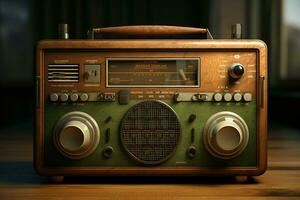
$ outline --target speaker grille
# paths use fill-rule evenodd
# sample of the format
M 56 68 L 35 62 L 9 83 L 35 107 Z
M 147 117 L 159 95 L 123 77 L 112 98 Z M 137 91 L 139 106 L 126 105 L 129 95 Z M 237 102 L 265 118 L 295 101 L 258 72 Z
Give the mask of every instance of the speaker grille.
M 48 67 L 48 81 L 51 82 L 78 82 L 79 80 L 79 65 L 77 64 L 49 64 Z
M 160 101 L 152 101 L 144 101 L 137 104 L 130 108 L 122 120 L 120 134 L 121 132 L 121 140 L 126 151 L 136 160 L 145 164 L 158 164 L 165 161 L 172 156 L 172 154 L 175 150 L 180 138 L 180 124 L 176 113 L 166 104 Z

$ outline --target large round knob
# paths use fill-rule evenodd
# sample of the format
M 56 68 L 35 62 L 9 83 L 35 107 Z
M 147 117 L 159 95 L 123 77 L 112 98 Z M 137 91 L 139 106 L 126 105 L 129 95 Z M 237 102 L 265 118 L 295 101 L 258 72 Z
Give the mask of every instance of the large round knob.
M 80 159 L 85 157 L 91 154 L 96 148 L 99 142 L 100 138 L 100 133 L 99 128 L 95 120 L 89 115 L 85 113 L 81 112 L 70 112 L 60 118 L 54 129 L 54 143 L 58 151 L 63 155 L 69 158 L 74 159 Z
M 245 70 L 244 69 L 243 65 L 239 63 L 233 63 L 229 68 L 228 72 L 230 77 L 233 79 L 237 79 L 241 78 L 241 77 L 244 73 Z
M 82 150 L 80 149 L 85 149 L 90 142 L 90 133 L 88 128 L 85 124 L 80 121 L 77 121 L 73 120 L 75 121 L 70 121 L 65 124 L 60 133 L 59 137 L 59 141 L 64 150 L 71 152 L 76 152 Z
M 204 144 L 207 150 L 214 156 L 218 158 L 224 159 L 228 159 L 233 158 L 239 155 L 246 147 L 248 143 L 249 133 L 247 125 L 243 119 L 238 115 L 232 112 L 224 111 L 225 112 L 220 112 L 213 115 L 208 119 L 205 125 L 204 130 L 203 138 Z

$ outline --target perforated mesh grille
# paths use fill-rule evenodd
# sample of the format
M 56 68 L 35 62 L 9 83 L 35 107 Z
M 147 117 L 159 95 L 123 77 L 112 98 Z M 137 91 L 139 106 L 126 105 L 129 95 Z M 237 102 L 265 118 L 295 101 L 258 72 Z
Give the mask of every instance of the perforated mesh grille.
M 159 101 L 144 101 L 137 104 L 129 109 L 122 121 L 120 133 L 123 145 L 130 155 L 138 161 L 147 164 L 158 164 L 168 159 L 174 151 L 178 143 L 180 135 L 180 123 L 174 111 L 167 105 Z

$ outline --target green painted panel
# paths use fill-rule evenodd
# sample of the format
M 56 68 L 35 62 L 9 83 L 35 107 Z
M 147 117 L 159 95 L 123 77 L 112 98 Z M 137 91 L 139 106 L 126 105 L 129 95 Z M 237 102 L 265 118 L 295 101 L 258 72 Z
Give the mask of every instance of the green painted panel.
M 171 158 L 159 166 L 191 166 L 214 167 L 239 166 L 257 166 L 257 160 L 256 115 L 256 102 L 246 103 L 224 103 L 202 102 L 182 102 L 178 103 L 171 101 L 165 101 L 173 108 L 179 117 L 181 124 L 182 131 L 180 141 L 175 153 Z M 125 105 L 120 105 L 116 102 L 92 102 L 77 104 L 66 103 L 62 104 L 46 103 L 45 108 L 45 163 L 46 167 L 70 166 L 141 166 L 141 164 L 132 159 L 125 151 L 121 144 L 119 136 L 119 125 L 123 116 L 130 107 L 139 102 L 136 100 L 131 100 L 129 104 Z M 94 153 L 87 157 L 79 160 L 72 160 L 64 157 L 55 149 L 52 138 L 52 131 L 55 124 L 61 116 L 72 111 L 80 111 L 85 112 L 92 116 L 98 123 L 101 133 L 101 137 L 99 145 Z M 204 148 L 202 140 L 202 130 L 207 119 L 213 114 L 222 111 L 231 111 L 236 113 L 242 117 L 248 125 L 249 131 L 249 143 L 244 152 L 235 158 L 227 160 L 218 159 L 210 155 Z M 107 146 L 112 146 L 114 150 L 113 156 L 107 160 L 102 154 L 102 150 Z M 197 150 L 196 158 L 191 159 L 186 156 L 187 148 L 191 145 L 195 146 Z M 111 138 L 107 144 L 104 138 L 107 127 L 111 129 Z M 187 122 L 190 114 L 196 114 L 197 118 L 191 123 Z M 191 144 L 191 129 L 195 128 L 195 139 L 193 144 Z M 106 120 L 111 115 L 111 119 L 108 123 Z

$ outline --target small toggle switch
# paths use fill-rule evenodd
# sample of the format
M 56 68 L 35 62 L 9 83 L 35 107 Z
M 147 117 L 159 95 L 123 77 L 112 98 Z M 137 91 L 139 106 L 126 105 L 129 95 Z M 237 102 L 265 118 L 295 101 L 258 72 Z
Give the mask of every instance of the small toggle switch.
M 105 137 L 106 135 L 105 140 L 107 144 L 110 140 L 110 128 L 107 128 L 106 130 L 106 134 Z
M 191 143 L 193 143 L 195 139 L 195 129 L 193 127 L 191 130 Z

